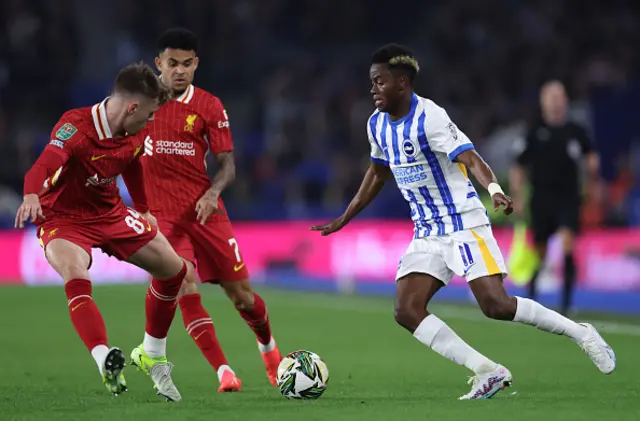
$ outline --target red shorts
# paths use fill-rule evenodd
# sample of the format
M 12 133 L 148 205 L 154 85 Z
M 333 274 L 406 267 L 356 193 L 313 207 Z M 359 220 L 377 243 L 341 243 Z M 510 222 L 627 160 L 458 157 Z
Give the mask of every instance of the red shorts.
M 239 281 L 249 278 L 249 274 L 241 255 L 238 243 L 234 236 L 230 221 L 213 221 L 202 225 L 194 221 L 158 219 L 159 228 L 179 256 L 196 264 L 200 281 L 212 283 Z
M 122 206 L 102 217 L 89 220 L 77 220 L 49 218 L 40 225 L 37 232 L 41 245 L 45 250 L 48 243 L 55 239 L 65 239 L 81 247 L 91 256 L 91 248 L 99 248 L 106 253 L 120 260 L 126 260 L 144 246 L 154 239 L 157 234 L 157 228 L 152 225 L 137 212 L 132 209 Z

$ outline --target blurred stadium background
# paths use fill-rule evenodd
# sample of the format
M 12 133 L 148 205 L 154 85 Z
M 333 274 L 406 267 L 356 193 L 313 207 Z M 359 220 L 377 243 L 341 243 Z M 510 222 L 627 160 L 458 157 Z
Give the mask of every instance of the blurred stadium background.
M 49 140 L 49 130 L 64 110 L 94 104 L 106 95 L 117 68 L 140 59 L 152 63 L 156 36 L 168 26 L 185 25 L 201 36 L 201 63 L 195 83 L 221 97 L 229 113 L 236 147 L 237 181 L 224 195 L 254 281 L 283 287 L 391 294 L 397 261 L 412 235 L 408 208 L 391 182 L 376 203 L 340 235 L 324 239 L 308 231 L 309 224 L 339 215 L 357 188 L 369 157 L 364 123 L 372 110 L 368 77 L 369 57 L 378 45 L 392 41 L 409 44 L 418 53 L 422 69 L 417 90 L 446 108 L 459 127 L 467 133 L 505 184 L 508 170 L 528 123 L 537 115 L 538 88 L 551 77 L 564 80 L 571 96 L 571 116 L 588 126 L 602 159 L 602 182 L 584 188 L 583 233 L 578 242 L 579 287 L 575 304 L 579 309 L 640 313 L 640 131 L 636 122 L 640 111 L 640 3 L 630 0 L 592 1 L 570 0 L 469 0 L 384 2 L 376 0 L 322 1 L 262 0 L 114 1 L 62 0 L 6 0 L 0 3 L 0 236 L 1 249 L 0 284 L 48 284 L 60 282 L 44 260 L 33 232 L 12 231 L 13 218 L 21 200 L 23 175 Z M 145 274 L 95 252 L 92 273 L 98 283 L 146 282 Z M 561 276 L 559 245 L 552 243 L 546 272 L 541 280 L 542 301 L 554 305 Z M 513 222 L 496 216 L 496 235 L 507 256 L 513 235 Z M 460 279 L 440 294 L 446 299 L 468 300 L 470 295 Z

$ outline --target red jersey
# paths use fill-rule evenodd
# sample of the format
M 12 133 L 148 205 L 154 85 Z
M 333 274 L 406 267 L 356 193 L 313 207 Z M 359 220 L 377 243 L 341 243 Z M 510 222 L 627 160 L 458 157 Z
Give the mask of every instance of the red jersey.
M 65 113 L 53 129 L 50 142 L 25 177 L 24 194 L 39 193 L 43 213 L 46 219 L 52 217 L 61 218 L 88 219 L 99 217 L 123 205 L 116 182 L 117 175 L 122 174 L 138 211 L 143 212 L 148 211 L 142 177 L 142 169 L 139 158 L 144 144 L 143 135 L 136 135 L 120 138 L 113 138 L 106 116 L 105 101 L 90 107 L 72 110 Z
M 211 186 L 211 181 L 207 174 L 207 158 L 210 153 L 215 154 L 233 150 L 230 128 L 226 112 L 220 100 L 208 92 L 190 85 L 181 96 L 161 106 L 148 126 L 150 136 L 145 141 L 144 154 L 141 160 L 144 169 L 146 189 L 149 195 L 149 208 L 154 215 L 171 219 L 183 219 L 195 221 L 197 214 L 195 210 L 196 203 Z M 210 217 L 214 221 L 229 220 L 222 201 L 218 199 L 218 208 L 221 212 Z

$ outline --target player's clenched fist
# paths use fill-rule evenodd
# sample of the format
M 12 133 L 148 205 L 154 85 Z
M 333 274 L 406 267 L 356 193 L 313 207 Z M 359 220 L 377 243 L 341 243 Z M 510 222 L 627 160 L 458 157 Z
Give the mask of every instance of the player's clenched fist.
M 24 196 L 22 205 L 18 209 L 15 221 L 15 228 L 24 228 L 24 223 L 30 219 L 33 224 L 37 219 L 44 219 L 40 202 L 39 198 L 37 194 L 28 194 Z
M 502 205 L 504 207 L 503 213 L 508 216 L 513 212 L 514 208 L 513 200 L 510 197 L 500 192 L 493 194 L 492 198 L 494 207 L 494 211 L 498 211 Z
M 310 229 L 314 231 L 321 231 L 321 235 L 326 236 L 338 231 L 342 229 L 348 222 L 344 217 L 345 216 L 341 216 L 326 224 L 318 226 L 312 226 Z
M 208 190 L 198 201 L 196 205 L 195 210 L 197 213 L 197 221 L 202 225 L 204 225 L 211 214 L 212 214 L 218 210 L 218 201 L 219 195 L 212 190 Z

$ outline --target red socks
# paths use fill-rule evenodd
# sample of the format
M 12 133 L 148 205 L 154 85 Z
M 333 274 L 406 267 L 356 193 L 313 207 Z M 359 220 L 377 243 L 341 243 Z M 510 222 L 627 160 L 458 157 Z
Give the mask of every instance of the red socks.
M 168 332 L 175 315 L 176 305 L 176 300 L 180 290 L 182 282 L 187 270 L 187 266 L 183 262 L 183 267 L 179 273 L 173 277 L 163 280 L 153 279 L 146 295 L 146 333 L 154 338 L 162 339 L 167 337 Z
M 99 310 L 92 298 L 92 286 L 90 281 L 86 279 L 73 279 L 65 284 L 65 290 L 68 300 L 69 313 L 74 327 L 77 333 L 89 351 L 93 350 L 98 345 L 107 345 L 107 339 L 106 328 L 103 319 Z
M 240 311 L 240 315 L 254 332 L 259 342 L 264 345 L 268 345 L 271 340 L 271 329 L 265 304 L 262 298 L 256 293 L 254 293 L 254 305 L 252 311 Z
M 184 296 L 179 299 L 179 303 L 182 313 L 184 324 L 187 331 L 200 349 L 202 353 L 216 371 L 223 365 L 228 365 L 226 358 L 217 339 L 213 323 L 209 315 L 202 306 L 200 294 L 190 294 Z

